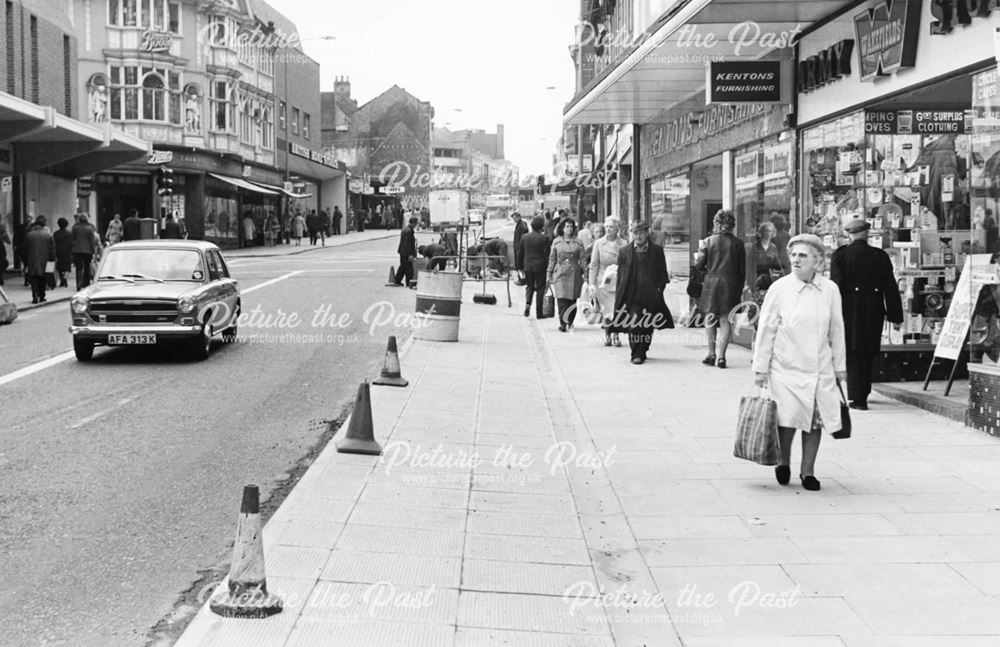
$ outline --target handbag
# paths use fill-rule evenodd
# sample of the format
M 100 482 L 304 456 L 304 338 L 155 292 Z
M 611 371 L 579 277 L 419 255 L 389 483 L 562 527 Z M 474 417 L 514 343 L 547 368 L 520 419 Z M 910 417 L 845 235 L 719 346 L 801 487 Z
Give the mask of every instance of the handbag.
M 836 383 L 841 396 L 840 409 L 842 428 L 831 436 L 836 439 L 846 439 L 851 437 L 852 424 L 850 416 L 850 410 L 843 392 L 840 382 Z
M 590 325 L 596 325 L 602 322 L 602 313 L 600 304 L 596 297 L 596 294 L 588 294 L 589 290 L 589 286 L 584 284 L 580 297 L 577 302 L 577 308 L 580 313 Z
M 555 316 L 555 296 L 550 285 L 543 298 L 542 317 L 545 318 L 550 318 Z
M 700 298 L 702 293 L 704 280 L 706 274 L 705 270 L 699 269 L 696 265 L 692 265 L 686 291 L 689 297 L 696 299 Z
M 734 452 L 733 456 L 771 467 L 780 463 L 780 451 L 778 439 L 777 412 L 776 402 L 762 389 L 759 396 L 742 396 L 740 403 Z

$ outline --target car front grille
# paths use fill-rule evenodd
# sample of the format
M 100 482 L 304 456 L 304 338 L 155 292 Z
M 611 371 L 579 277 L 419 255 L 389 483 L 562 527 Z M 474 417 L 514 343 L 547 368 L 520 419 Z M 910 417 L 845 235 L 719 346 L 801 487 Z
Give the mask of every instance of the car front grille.
M 175 321 L 179 314 L 174 300 L 109 300 L 110 301 L 92 301 L 89 310 L 92 320 L 99 323 L 169 323 Z

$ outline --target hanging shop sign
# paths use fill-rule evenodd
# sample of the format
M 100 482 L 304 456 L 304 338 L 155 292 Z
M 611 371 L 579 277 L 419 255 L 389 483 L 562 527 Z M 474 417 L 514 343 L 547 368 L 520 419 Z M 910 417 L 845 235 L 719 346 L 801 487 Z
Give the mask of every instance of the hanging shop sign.
M 813 55 L 798 63 L 797 92 L 806 93 L 851 74 L 851 61 L 855 43 L 854 39 L 845 39 Z
M 781 61 L 760 60 L 756 61 L 711 61 L 707 69 L 706 92 L 706 104 L 763 103 L 780 103 L 782 99 L 782 80 Z
M 361 178 L 351 178 L 349 181 L 349 190 L 350 192 L 359 194 L 363 192 L 365 187 L 365 181 Z
M 989 18 L 993 9 L 1000 10 L 1000 0 L 932 0 L 930 4 L 930 12 L 934 19 L 930 24 L 930 34 L 935 35 L 941 35 L 951 33 L 956 25 L 965 26 L 971 24 L 975 18 Z
M 901 68 L 915 66 L 920 18 L 921 0 L 884 0 L 873 7 L 855 15 L 854 21 L 859 61 L 860 79 L 864 81 L 887 75 Z
M 902 135 L 921 134 L 933 135 L 948 134 L 965 134 L 968 130 L 970 116 L 968 111 L 956 110 L 865 110 L 865 132 L 873 134 L 898 134 Z

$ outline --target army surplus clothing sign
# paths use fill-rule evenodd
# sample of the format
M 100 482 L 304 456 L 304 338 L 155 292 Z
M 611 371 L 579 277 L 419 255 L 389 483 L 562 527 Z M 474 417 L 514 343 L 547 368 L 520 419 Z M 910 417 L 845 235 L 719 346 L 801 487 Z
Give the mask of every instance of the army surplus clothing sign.
M 866 81 L 889 74 L 902 67 L 913 67 L 915 63 L 920 21 L 921 0 L 884 0 L 873 7 L 855 15 L 854 21 L 859 61 L 859 71 L 861 80 Z

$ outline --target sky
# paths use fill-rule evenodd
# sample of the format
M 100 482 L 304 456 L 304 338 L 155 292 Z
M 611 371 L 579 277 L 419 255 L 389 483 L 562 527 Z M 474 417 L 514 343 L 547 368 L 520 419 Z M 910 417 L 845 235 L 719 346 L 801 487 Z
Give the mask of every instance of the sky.
M 492 134 L 501 122 L 505 127 L 506 158 L 518 165 L 522 175 L 551 172 L 552 158 L 561 130 L 563 106 L 571 100 L 574 90 L 574 68 L 569 53 L 579 9 L 579 0 L 508 0 L 494 3 L 477 0 L 376 0 L 366 3 L 337 0 L 268 0 L 269 4 L 296 24 L 305 52 L 320 63 L 321 90 L 332 91 L 336 76 L 350 76 L 352 95 L 361 105 L 396 84 L 435 108 L 435 125 L 451 129 L 480 128 Z M 336 40 L 317 40 L 324 36 L 334 36 Z

